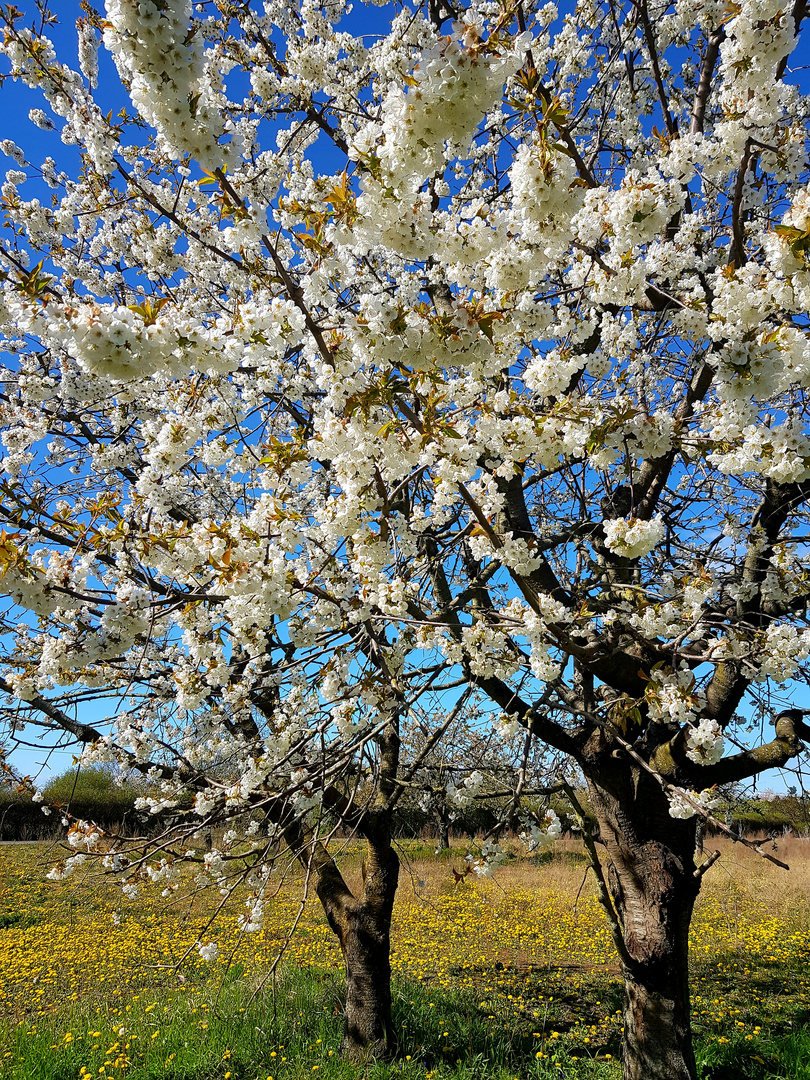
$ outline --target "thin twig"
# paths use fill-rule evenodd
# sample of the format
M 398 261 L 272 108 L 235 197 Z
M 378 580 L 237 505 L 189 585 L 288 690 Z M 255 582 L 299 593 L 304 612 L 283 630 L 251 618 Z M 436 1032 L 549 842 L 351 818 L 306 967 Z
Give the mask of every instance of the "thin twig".
M 614 943 L 620 958 L 625 967 L 632 967 L 633 961 L 624 940 L 622 925 L 611 898 L 592 835 L 590 819 L 579 802 L 570 784 L 564 781 L 561 785 L 571 805 L 580 828 L 590 865 L 596 878 L 598 899 L 608 918 Z

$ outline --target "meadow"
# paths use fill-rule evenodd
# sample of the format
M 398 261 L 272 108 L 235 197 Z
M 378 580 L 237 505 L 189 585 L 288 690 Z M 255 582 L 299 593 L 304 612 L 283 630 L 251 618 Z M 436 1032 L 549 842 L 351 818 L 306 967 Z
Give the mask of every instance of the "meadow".
M 464 848 L 437 858 L 428 844 L 412 841 L 402 843 L 403 868 L 394 924 L 395 1020 L 401 1035 L 401 1055 L 391 1064 L 347 1065 L 338 1055 L 341 1032 L 341 962 L 338 947 L 314 895 L 301 902 L 301 878 L 280 875 L 263 930 L 245 934 L 236 925 L 245 900 L 236 893 L 208 926 L 221 898 L 215 891 L 181 896 L 170 907 L 156 895 L 121 901 L 120 890 L 94 876 L 54 883 L 44 877 L 56 854 L 47 844 L 0 845 L 0 1076 L 9 1080 L 88 1080 L 93 1077 L 139 1080 L 417 1080 L 607 1080 L 620 1077 L 621 990 L 618 963 L 581 853 L 575 841 L 558 840 L 532 858 L 515 857 L 490 880 L 457 882 L 452 870 L 463 865 Z M 781 871 L 746 849 L 721 841 L 722 856 L 705 877 L 692 933 L 693 1013 L 702 1080 L 810 1080 L 810 841 L 787 837 L 778 847 L 792 871 Z M 199 939 L 218 944 L 218 957 L 205 963 L 194 948 Z M 359 874 L 359 857 L 348 850 L 343 867 L 350 881 Z M 283 958 L 276 962 L 294 924 Z

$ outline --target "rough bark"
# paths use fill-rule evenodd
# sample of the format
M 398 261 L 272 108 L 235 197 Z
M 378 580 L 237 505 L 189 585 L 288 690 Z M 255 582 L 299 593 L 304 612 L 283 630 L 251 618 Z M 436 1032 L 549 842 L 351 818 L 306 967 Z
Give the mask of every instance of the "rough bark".
M 688 931 L 699 884 L 694 872 L 695 822 L 671 819 L 665 796 L 650 777 L 627 767 L 619 776 L 589 777 L 591 796 L 609 861 L 608 880 L 624 946 L 623 1080 L 697 1080 L 691 1030 L 688 952 Z
M 366 1061 L 372 1058 L 390 1058 L 396 1051 L 396 1038 L 391 1012 L 390 932 L 394 899 L 398 880 L 399 862 L 397 855 L 387 844 L 379 848 L 370 845 L 364 868 L 363 894 L 358 898 L 351 893 L 340 875 L 320 874 L 317 891 L 330 925 L 339 940 L 346 970 L 345 1028 L 341 1048 L 342 1055 L 352 1061 Z

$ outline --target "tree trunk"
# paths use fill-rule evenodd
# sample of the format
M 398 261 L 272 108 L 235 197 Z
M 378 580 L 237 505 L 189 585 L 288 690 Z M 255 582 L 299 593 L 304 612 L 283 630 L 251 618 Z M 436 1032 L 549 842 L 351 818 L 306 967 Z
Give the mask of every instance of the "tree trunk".
M 441 797 L 435 797 L 433 801 L 433 815 L 437 830 L 438 845 L 440 850 L 447 850 L 450 846 L 449 815 L 446 801 Z
M 450 846 L 450 837 L 449 824 L 443 816 L 438 823 L 438 837 L 440 850 L 449 850 Z
M 355 1061 L 371 1058 L 388 1058 L 396 1052 L 396 1039 L 391 1014 L 390 919 L 368 912 L 361 903 L 348 911 L 344 931 L 339 935 L 346 968 L 345 1029 L 340 1051 L 346 1058 Z
M 698 1080 L 692 1045 L 691 1019 L 689 1013 L 689 977 L 687 969 L 674 966 L 668 969 L 661 963 L 640 965 L 634 970 L 624 969 L 623 1031 L 623 1080 Z
M 624 973 L 623 1034 L 623 1080 L 697 1080 L 691 1030 L 688 957 L 689 924 L 700 883 L 694 872 L 695 821 L 670 818 L 667 801 L 659 786 L 646 775 L 627 774 L 621 779 L 611 775 L 610 790 L 589 778 L 591 795 L 609 859 L 608 882 L 618 923 Z
M 363 890 L 360 899 L 353 895 L 336 869 L 334 874 L 320 872 L 317 891 L 331 927 L 338 937 L 346 969 L 345 1028 L 340 1052 L 352 1061 L 366 1061 L 372 1058 L 390 1058 L 396 1051 L 397 1042 L 391 1012 L 390 934 L 394 899 L 398 880 L 399 861 L 395 852 L 386 843 L 379 847 L 369 844 L 367 858 L 363 865 Z
M 705 819 L 698 819 L 696 827 L 695 850 L 694 861 L 698 861 L 702 856 L 707 826 Z

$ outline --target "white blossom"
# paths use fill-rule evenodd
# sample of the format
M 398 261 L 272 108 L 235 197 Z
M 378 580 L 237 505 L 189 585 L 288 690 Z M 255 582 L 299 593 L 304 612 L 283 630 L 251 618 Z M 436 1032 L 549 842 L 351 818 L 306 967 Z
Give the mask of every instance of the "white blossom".
M 669 812 L 671 817 L 679 819 L 688 819 L 694 817 L 699 810 L 710 811 L 719 801 L 715 791 L 711 789 L 706 789 L 700 792 L 691 791 L 675 787 L 666 792 L 669 802 Z
M 197 951 L 202 960 L 209 962 L 213 961 L 218 954 L 219 948 L 216 942 L 211 942 L 207 944 L 198 941 L 196 944 Z
M 665 528 L 662 519 L 659 515 L 650 520 L 614 518 L 603 521 L 606 547 L 615 554 L 632 559 L 640 558 L 650 553 L 665 535 Z

